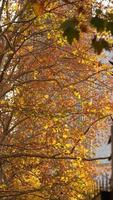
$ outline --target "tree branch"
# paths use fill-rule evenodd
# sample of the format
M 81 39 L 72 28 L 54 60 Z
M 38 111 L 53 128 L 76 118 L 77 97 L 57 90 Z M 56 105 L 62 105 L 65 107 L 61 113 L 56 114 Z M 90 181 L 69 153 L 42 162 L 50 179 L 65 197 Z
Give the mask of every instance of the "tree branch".
M 0 155 L 0 159 L 9 159 L 14 158 L 12 159 L 17 158 L 36 158 L 43 159 L 54 160 L 52 159 L 59 160 L 76 160 L 78 159 L 77 155 L 76 157 L 72 156 L 58 156 L 58 154 L 52 155 L 49 156 L 44 154 L 40 154 L 34 153 L 35 154 L 27 153 L 13 153 L 11 154 L 2 154 Z M 90 158 L 81 158 L 81 161 L 89 161 L 104 160 L 109 159 L 110 156 L 106 156 L 108 157 L 104 157 Z

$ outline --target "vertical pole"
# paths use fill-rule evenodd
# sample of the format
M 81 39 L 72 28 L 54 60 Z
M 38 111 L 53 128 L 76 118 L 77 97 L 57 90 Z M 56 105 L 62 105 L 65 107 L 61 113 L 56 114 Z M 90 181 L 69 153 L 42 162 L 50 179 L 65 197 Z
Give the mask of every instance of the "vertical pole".
M 102 173 L 102 191 L 104 191 L 104 175 Z
M 111 125 L 111 200 L 113 200 L 113 125 Z
M 108 178 L 108 174 L 107 173 L 105 174 L 106 180 L 105 187 L 106 191 L 109 191 L 109 185 Z

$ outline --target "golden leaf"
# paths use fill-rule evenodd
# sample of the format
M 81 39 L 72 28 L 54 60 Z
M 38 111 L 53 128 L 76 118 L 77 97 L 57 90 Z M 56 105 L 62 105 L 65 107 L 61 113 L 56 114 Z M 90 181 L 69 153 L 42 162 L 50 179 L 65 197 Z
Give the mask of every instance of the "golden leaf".
M 46 95 L 44 96 L 46 100 L 47 99 L 49 98 L 49 95 Z
M 21 97 L 19 99 L 19 103 L 22 107 L 24 104 L 24 99 L 25 98 Z

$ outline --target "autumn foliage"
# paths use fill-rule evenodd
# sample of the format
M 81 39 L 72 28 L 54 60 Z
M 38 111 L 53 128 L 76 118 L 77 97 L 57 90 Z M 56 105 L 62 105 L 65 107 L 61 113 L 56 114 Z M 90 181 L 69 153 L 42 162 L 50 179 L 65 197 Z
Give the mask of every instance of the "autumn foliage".
M 23 1 L 4 0 L 1 4 L 1 10 L 0 15 L 1 19 L 0 50 L 0 152 L 0 199 L 35 200 L 45 199 L 58 200 L 90 199 L 92 194 L 92 189 L 94 185 L 94 164 L 90 160 L 93 155 L 92 148 L 94 149 L 96 145 L 96 130 L 104 127 L 106 120 L 112 113 L 112 107 L 110 98 L 112 81 L 111 79 L 112 67 L 99 62 L 91 47 L 90 43 L 94 30 L 90 26 L 88 21 L 91 16 L 91 9 L 92 1 L 88 0 L 80 1 L 58 1 L 60 0 L 51 1 L 47 0 Z M 70 25 L 72 31 L 68 33 L 73 34 L 74 40 L 72 41 L 69 34 L 67 40 L 67 31 L 69 30 L 65 22 L 72 17 L 75 21 L 77 15 L 80 34 L 78 42 L 77 39 L 77 29 L 73 30 L 73 26 Z M 93 148 L 91 145 L 93 140 Z

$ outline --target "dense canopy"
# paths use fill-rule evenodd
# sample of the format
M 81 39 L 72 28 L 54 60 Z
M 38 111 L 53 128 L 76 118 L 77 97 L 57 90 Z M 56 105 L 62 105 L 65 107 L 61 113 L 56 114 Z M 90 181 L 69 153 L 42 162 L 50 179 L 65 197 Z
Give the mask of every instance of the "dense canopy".
M 98 144 L 97 139 L 97 131 L 101 140 L 103 140 L 103 135 L 100 130 L 104 129 L 112 114 L 112 101 L 111 97 L 112 89 L 112 64 L 102 64 L 97 54 L 105 55 L 104 49 L 108 50 L 112 50 L 112 31 L 113 12 L 109 4 L 104 8 L 105 4 L 95 2 L 94 0 L 29 0 L 1 0 L 0 11 L 0 115 L 0 199 L 6 200 L 39 200 L 43 199 L 54 200 L 86 200 L 91 199 L 92 193 L 94 187 L 95 163 L 91 161 L 94 157 L 94 150 Z

